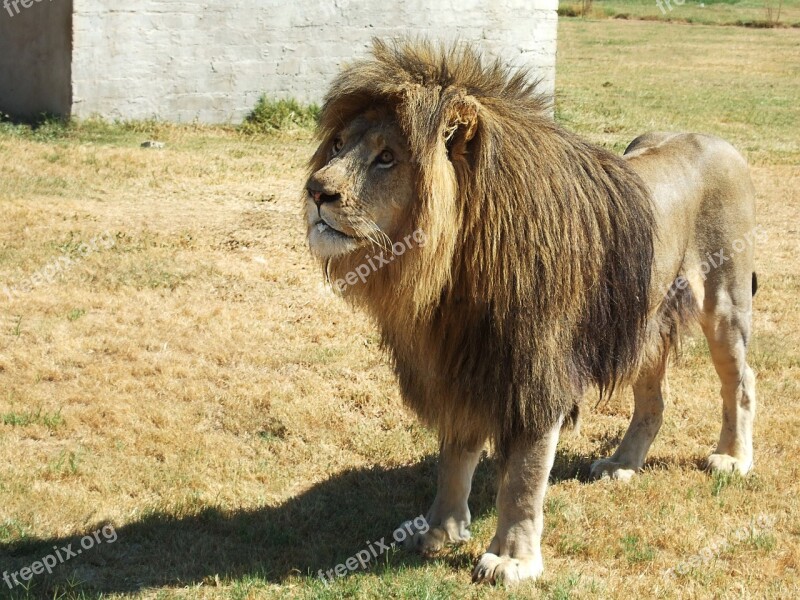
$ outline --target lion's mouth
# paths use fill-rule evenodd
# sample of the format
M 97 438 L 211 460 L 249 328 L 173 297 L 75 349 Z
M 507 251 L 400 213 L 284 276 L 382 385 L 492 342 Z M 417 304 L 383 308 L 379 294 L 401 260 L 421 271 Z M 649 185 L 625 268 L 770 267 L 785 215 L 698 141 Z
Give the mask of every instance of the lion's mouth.
M 320 215 L 316 215 L 308 230 L 308 240 L 311 251 L 320 258 L 331 258 L 344 255 L 355 250 L 360 247 L 363 243 L 361 239 L 355 235 L 351 235 L 340 230 Z
M 323 218 L 322 218 L 313 225 L 313 226 L 319 234 L 327 234 L 349 239 L 353 236 L 348 235 L 332 226 Z

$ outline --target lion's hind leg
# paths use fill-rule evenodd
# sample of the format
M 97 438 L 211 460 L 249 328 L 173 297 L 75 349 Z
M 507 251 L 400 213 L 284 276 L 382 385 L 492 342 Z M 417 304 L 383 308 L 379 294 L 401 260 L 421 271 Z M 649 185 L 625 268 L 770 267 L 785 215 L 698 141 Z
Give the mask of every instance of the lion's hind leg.
M 667 373 L 670 353 L 673 348 L 680 348 L 681 332 L 699 317 L 703 295 L 691 287 L 689 280 L 681 274 L 669 287 L 656 314 L 649 320 L 641 365 L 633 383 L 634 411 L 630 424 L 618 448 L 611 457 L 599 460 L 592 464 L 589 479 L 609 478 L 628 481 L 642 468 L 651 445 L 659 431 L 663 420 L 663 413 L 669 393 Z
M 595 480 L 606 477 L 626 481 L 630 480 L 642 467 L 649 449 L 661 426 L 665 401 L 668 395 L 668 385 L 666 373 L 668 351 L 665 347 L 654 365 L 642 368 L 633 386 L 633 392 L 635 405 L 632 419 L 620 445 L 611 457 L 596 461 L 591 465 L 590 478 Z
M 471 520 L 468 502 L 474 472 L 482 454 L 482 447 L 475 450 L 466 450 L 457 445 L 442 442 L 440 446 L 437 493 L 433 503 L 426 516 L 428 531 L 416 533 L 406 541 L 405 547 L 426 554 L 438 551 L 448 543 L 459 543 L 470 539 L 469 527 Z
M 736 472 L 743 475 L 750 471 L 753 461 L 753 426 L 756 409 L 755 376 L 746 359 L 746 351 L 750 335 L 752 295 L 749 281 L 730 291 L 720 290 L 712 298 L 704 312 L 702 324 L 708 343 L 713 363 L 721 382 L 721 395 L 723 403 L 723 421 L 717 449 L 708 457 L 707 466 L 711 471 Z

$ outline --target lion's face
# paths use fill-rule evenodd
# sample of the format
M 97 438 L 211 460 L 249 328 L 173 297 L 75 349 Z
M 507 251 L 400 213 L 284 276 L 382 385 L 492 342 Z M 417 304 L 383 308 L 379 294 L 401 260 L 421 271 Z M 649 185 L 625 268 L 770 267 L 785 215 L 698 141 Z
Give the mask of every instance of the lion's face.
M 348 124 L 331 140 L 319 148 L 317 155 L 326 162 L 309 177 L 306 187 L 307 236 L 312 253 L 323 259 L 344 255 L 374 244 L 380 246 L 391 245 L 408 214 L 414 199 L 414 169 L 407 143 L 398 125 L 387 110 L 373 110 L 361 115 Z

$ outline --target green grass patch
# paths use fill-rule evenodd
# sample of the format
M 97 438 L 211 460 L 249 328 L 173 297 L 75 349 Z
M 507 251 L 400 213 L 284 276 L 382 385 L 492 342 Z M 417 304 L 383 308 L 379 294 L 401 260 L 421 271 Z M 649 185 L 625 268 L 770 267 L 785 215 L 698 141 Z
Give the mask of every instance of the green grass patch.
M 43 412 L 40 407 L 36 412 L 31 411 L 17 412 L 10 412 L 0 415 L 0 422 L 4 425 L 15 427 L 25 427 L 33 425 L 43 425 L 49 429 L 53 430 L 64 424 L 64 420 L 60 412 Z
M 67 319 L 72 322 L 77 320 L 86 314 L 86 310 L 81 308 L 77 308 L 71 310 L 67 315 Z
M 57 457 L 48 464 L 47 473 L 53 478 L 59 479 L 77 475 L 81 461 L 81 457 L 79 452 L 62 450 Z
M 644 543 L 638 536 L 630 534 L 622 538 L 621 542 L 624 555 L 629 564 L 634 564 L 651 561 L 655 558 L 656 552 L 653 548 Z
M 21 521 L 14 519 L 6 519 L 0 523 L 0 542 L 5 543 L 22 539 L 25 537 L 25 528 Z
M 589 550 L 589 544 L 585 540 L 578 536 L 573 534 L 569 534 L 561 537 L 557 543 L 557 548 L 560 555 L 575 556 L 586 555 Z
M 750 537 L 747 541 L 748 544 L 755 549 L 761 551 L 769 552 L 775 549 L 777 545 L 777 541 L 774 535 L 769 532 L 752 532 Z
M 712 497 L 719 497 L 722 493 L 727 488 L 757 492 L 763 489 L 763 483 L 757 474 L 749 474 L 745 478 L 738 473 L 718 472 L 713 472 L 711 479 L 711 493 Z
M 297 130 L 312 130 L 316 125 L 320 111 L 316 104 L 304 105 L 294 100 L 271 100 L 262 95 L 255 107 L 245 120 L 241 127 L 241 131 L 248 134 L 266 134 Z
M 573 593 L 576 589 L 580 581 L 580 575 L 572 574 L 565 577 L 561 577 L 554 583 L 547 596 L 548 600 L 568 600 L 573 597 Z

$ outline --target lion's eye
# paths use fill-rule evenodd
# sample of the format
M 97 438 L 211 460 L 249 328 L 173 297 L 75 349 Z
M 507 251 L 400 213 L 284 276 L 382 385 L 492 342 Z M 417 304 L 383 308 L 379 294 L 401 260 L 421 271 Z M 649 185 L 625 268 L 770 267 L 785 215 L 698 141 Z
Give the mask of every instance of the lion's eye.
M 332 155 L 336 155 L 340 152 L 343 147 L 344 143 L 342 139 L 340 138 L 336 138 L 333 143 L 332 151 Z
M 393 154 L 390 150 L 384 150 L 376 159 L 377 163 L 383 166 L 390 166 L 395 162 L 395 158 Z

